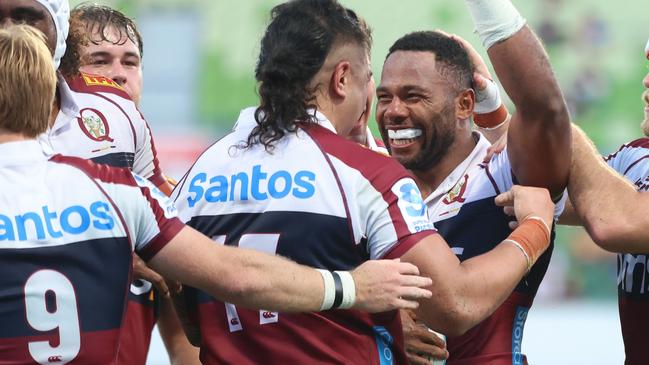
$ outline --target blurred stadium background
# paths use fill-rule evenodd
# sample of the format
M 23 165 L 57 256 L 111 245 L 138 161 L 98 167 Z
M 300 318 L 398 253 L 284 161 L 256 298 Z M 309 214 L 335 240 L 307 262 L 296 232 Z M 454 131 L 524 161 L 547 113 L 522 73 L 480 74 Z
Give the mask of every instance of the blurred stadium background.
M 271 8 L 282 1 L 260 0 L 116 0 L 98 2 L 120 9 L 136 19 L 144 38 L 144 89 L 142 109 L 154 131 L 163 168 L 173 176 L 180 177 L 200 151 L 230 129 L 241 107 L 256 104 L 255 83 L 253 77 L 259 42 Z M 621 144 L 642 135 L 638 126 L 642 118 L 641 81 L 648 68 L 642 51 L 649 34 L 646 17 L 646 0 L 627 0 L 623 2 L 594 0 L 514 0 L 515 4 L 544 41 L 575 121 L 585 129 L 604 154 L 614 152 Z M 560 228 L 552 264 L 528 320 L 523 349 L 532 364 L 621 364 L 624 357 L 617 319 L 615 256 L 598 249 L 581 229 Z M 383 59 L 391 43 L 406 32 L 438 28 L 458 34 L 479 46 L 479 41 L 472 31 L 471 21 L 462 1 L 401 0 L 397 2 L 384 0 L 340 0 L 364 17 L 373 28 L 374 42 L 372 65 L 378 83 Z M 151 350 L 150 364 L 168 364 L 160 343 L 157 339 Z M 480 45 L 477 50 L 486 55 Z

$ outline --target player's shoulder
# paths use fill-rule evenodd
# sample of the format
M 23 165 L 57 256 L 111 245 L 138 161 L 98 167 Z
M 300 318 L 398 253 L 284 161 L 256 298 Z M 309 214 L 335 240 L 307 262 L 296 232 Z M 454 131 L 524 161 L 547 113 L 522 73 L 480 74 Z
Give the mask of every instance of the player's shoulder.
M 114 95 L 130 101 L 131 99 L 125 89 L 111 79 L 103 76 L 80 72 L 78 75 L 65 78 L 71 90 L 78 93 L 91 94 L 100 93 L 104 95 Z
M 129 169 L 113 167 L 103 164 L 97 164 L 90 160 L 71 156 L 55 155 L 50 158 L 49 162 L 70 166 L 81 171 L 90 178 L 102 181 L 102 182 L 135 186 L 136 184 L 132 174 Z
M 325 128 L 318 125 L 305 123 L 300 126 L 311 136 L 322 151 L 322 152 L 332 156 L 338 159 L 350 167 L 360 171 L 364 175 L 369 174 L 373 175 L 378 172 L 393 175 L 409 175 L 403 166 L 397 161 L 386 154 L 380 152 L 366 147 L 358 143 L 348 140 Z
M 615 152 L 605 157 L 606 162 L 617 159 L 620 159 L 626 156 L 639 154 L 644 155 L 649 154 L 649 138 L 643 137 L 629 142 L 624 144 Z

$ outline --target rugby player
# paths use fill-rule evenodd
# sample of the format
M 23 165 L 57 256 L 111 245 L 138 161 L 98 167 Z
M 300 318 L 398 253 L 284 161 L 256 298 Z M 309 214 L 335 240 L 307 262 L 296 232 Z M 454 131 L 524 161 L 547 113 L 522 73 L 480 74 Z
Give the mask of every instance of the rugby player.
M 263 37 L 256 70 L 261 106 L 242 110 L 233 132 L 218 141 L 201 156 L 172 193 L 183 220 L 206 235 L 230 245 L 283 255 L 301 263 L 331 270 L 344 269 L 372 259 L 399 257 L 418 266 L 422 273 L 433 278 L 433 297 L 422 302 L 417 314 L 427 325 L 453 335 L 461 334 L 485 318 L 503 302 L 549 244 L 553 207 L 546 189 L 529 188 L 516 211 L 522 223 L 504 243 L 461 264 L 428 220 L 426 208 L 413 178 L 396 161 L 343 138 L 369 112 L 367 108 L 371 38 L 368 30 L 355 14 L 333 0 L 295 0 L 276 6 L 271 12 L 271 21 Z M 250 311 L 184 286 L 191 322 L 200 329 L 201 361 L 206 364 L 237 364 L 336 363 L 353 364 L 406 363 L 399 314 L 394 311 L 371 317 L 355 311 L 334 311 L 296 315 L 268 310 Z
M 397 308 L 415 308 L 417 299 L 432 296 L 429 291 L 420 287 L 432 285 L 431 279 L 419 277 L 416 266 L 391 260 L 367 262 L 354 270 L 336 273 L 304 267 L 285 259 L 250 250 L 234 249 L 220 245 L 179 222 L 175 208 L 166 197 L 148 181 L 123 168 L 113 168 L 75 157 L 54 156 L 48 159 L 35 139 L 49 127 L 49 117 L 55 95 L 57 78 L 43 34 L 26 24 L 0 28 L 0 117 L 0 230 L 0 324 L 0 363 L 79 364 L 117 364 L 118 342 L 130 279 L 131 254 L 135 249 L 156 270 L 166 276 L 205 290 L 213 295 L 246 307 L 290 311 L 311 311 L 333 308 L 342 302 L 357 309 L 376 312 Z M 345 276 L 344 285 L 337 279 Z
M 84 35 L 86 39 L 78 54 L 66 54 L 63 58 L 76 56 L 81 58 L 80 70 L 85 73 L 104 76 L 113 80 L 127 92 L 136 105 L 140 104 L 143 81 L 142 76 L 142 66 L 143 44 L 141 35 L 134 21 L 116 9 L 96 4 L 82 4 L 71 11 L 71 31 Z M 134 275 L 136 279 L 130 289 L 125 325 L 120 342 L 120 364 L 145 364 L 154 326 L 158 323 L 159 332 L 167 349 L 172 364 L 198 364 L 198 349 L 190 345 L 185 336 L 170 299 L 168 298 L 170 291 L 175 292 L 180 289 L 173 282 L 170 290 L 165 279 L 146 266 L 142 260 L 135 254 L 134 259 Z
M 627 185 L 622 184 L 618 176 L 613 178 L 612 172 L 604 169 L 600 160 L 592 167 L 585 163 L 592 163 L 593 157 L 585 136 L 580 132 L 576 132 L 575 156 L 572 169 L 586 168 L 588 170 L 571 172 L 580 178 L 571 178 L 569 189 L 575 208 L 568 202 L 559 222 L 563 224 L 582 225 L 582 220 L 596 243 L 606 250 L 618 252 L 618 298 L 620 321 L 626 356 L 625 365 L 644 365 L 649 357 L 649 349 L 646 345 L 645 332 L 649 325 L 649 293 L 646 286 L 649 251 L 649 239 L 636 224 L 640 224 L 643 218 L 632 216 L 636 214 L 643 215 L 640 205 L 641 199 L 646 199 L 644 194 L 631 193 Z M 645 90 L 642 96 L 644 103 L 644 119 L 640 126 L 645 136 L 622 145 L 619 150 L 604 159 L 607 165 L 623 176 L 640 192 L 646 192 L 649 188 L 649 128 L 649 74 L 642 80 Z M 604 179 L 600 191 L 598 186 L 592 185 L 595 181 L 588 175 L 592 172 L 597 177 Z M 617 206 L 618 191 L 609 190 L 620 186 L 620 201 L 629 203 L 628 207 Z M 639 202 L 631 203 L 627 199 L 636 195 L 641 195 Z M 644 51 L 644 56 L 649 60 L 649 40 Z M 597 203 L 585 200 L 594 197 L 595 193 L 599 195 Z M 614 212 L 622 215 L 613 217 Z
M 471 117 L 475 111 L 475 92 L 473 88 L 474 66 L 466 49 L 457 38 L 440 32 L 418 32 L 409 34 L 396 41 L 388 52 L 377 91 L 377 120 L 381 134 L 391 155 L 412 172 L 422 192 L 428 208 L 428 216 L 462 262 L 490 250 L 510 235 L 509 216 L 492 199 L 516 183 L 547 188 L 557 202 L 561 197 L 568 180 L 570 148 L 570 123 L 567 109 L 542 45 L 509 0 L 485 1 L 467 1 L 477 29 L 501 82 L 517 109 L 510 119 L 508 150 L 483 164 L 483 158 L 490 144 L 483 135 L 471 130 Z M 526 360 L 521 351 L 522 335 L 526 317 L 550 260 L 551 248 L 541 258 L 494 314 L 462 336 L 448 336 L 449 364 L 519 364 Z M 414 343 L 409 343 L 411 363 L 425 363 L 421 343 L 415 339 Z M 563 204 L 558 204 L 555 216 L 560 213 Z
M 170 192 L 172 188 L 163 175 L 159 166 L 151 133 L 143 117 L 124 89 L 107 78 L 78 73 L 79 57 L 66 57 L 65 62 L 61 62 L 66 50 L 66 40 L 70 45 L 69 52 L 76 53 L 83 39 L 73 32 L 68 38 L 69 22 L 69 7 L 68 0 L 3 0 L 0 4 L 0 23 L 4 26 L 16 23 L 26 23 L 35 27 L 45 34 L 50 49 L 54 57 L 54 64 L 59 70 L 56 98 L 50 118 L 50 128 L 38 138 L 45 152 L 50 155 L 58 153 L 90 159 L 95 162 L 118 167 L 129 167 L 137 174 L 146 178 L 166 193 Z

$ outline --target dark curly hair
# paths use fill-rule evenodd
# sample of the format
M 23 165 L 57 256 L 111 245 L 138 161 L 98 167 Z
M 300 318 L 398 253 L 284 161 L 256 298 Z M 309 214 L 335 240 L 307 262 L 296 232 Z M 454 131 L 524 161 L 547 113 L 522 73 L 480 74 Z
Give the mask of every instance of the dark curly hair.
M 371 47 L 371 33 L 366 23 L 351 10 L 344 7 L 335 0 L 294 0 L 274 7 L 271 12 L 271 21 L 263 37 L 258 61 L 255 72 L 261 104 L 254 115 L 258 125 L 254 128 L 243 147 L 249 147 L 260 142 L 269 153 L 274 148 L 274 144 L 286 134 L 297 130 L 296 122 L 314 122 L 315 113 L 309 113 L 310 108 L 315 111 L 314 94 L 318 87 L 309 87 L 313 78 L 321 68 L 334 43 L 341 42 L 351 42 L 361 45 L 369 51 Z
M 407 34 L 396 41 L 389 49 L 386 59 L 395 52 L 400 51 L 422 51 L 434 53 L 438 72 L 448 80 L 458 92 L 463 89 L 473 87 L 473 80 L 474 66 L 471 61 L 466 50 L 460 43 L 446 35 L 439 32 L 431 31 L 420 31 Z

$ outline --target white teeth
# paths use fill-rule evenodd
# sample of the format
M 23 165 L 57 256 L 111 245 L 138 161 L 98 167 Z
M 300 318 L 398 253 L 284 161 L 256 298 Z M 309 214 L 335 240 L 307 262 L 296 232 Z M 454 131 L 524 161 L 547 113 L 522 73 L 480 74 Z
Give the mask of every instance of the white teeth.
M 388 135 L 390 139 L 413 139 L 418 137 L 422 135 L 422 131 L 419 129 L 406 129 L 392 130 L 388 129 Z

